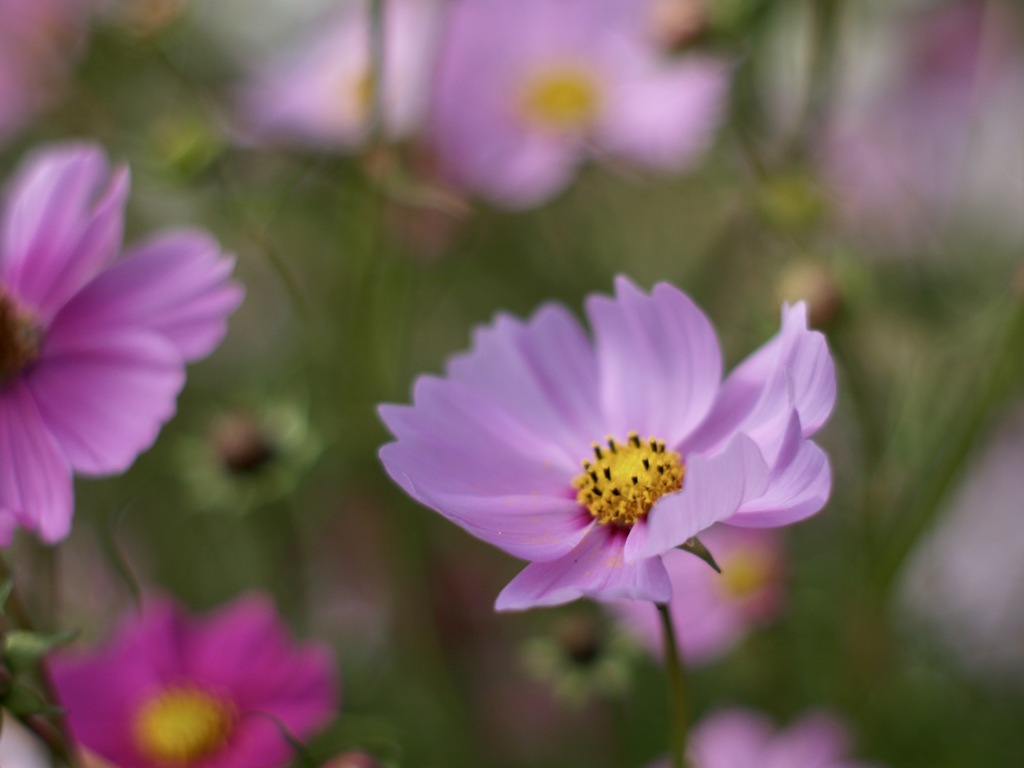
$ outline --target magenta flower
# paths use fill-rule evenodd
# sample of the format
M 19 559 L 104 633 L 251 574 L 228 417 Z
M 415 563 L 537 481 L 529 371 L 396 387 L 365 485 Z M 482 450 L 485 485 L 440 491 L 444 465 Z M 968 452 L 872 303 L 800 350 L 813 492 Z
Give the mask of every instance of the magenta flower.
M 314 32 L 310 39 L 276 61 L 262 67 L 241 94 L 242 134 L 260 141 L 293 143 L 331 150 L 353 150 L 368 138 L 377 85 L 372 66 L 370 3 L 365 1 L 348 3 L 336 19 Z M 382 111 L 382 130 L 391 139 L 407 138 L 417 127 L 425 109 L 438 17 L 435 0 L 389 0 L 385 5 Z
M 807 330 L 805 305 L 784 308 L 781 332 L 721 381 L 721 354 L 713 326 L 688 297 L 669 284 L 659 284 L 648 296 L 624 278 L 617 279 L 615 298 L 591 295 L 585 306 L 595 337 L 592 344 L 574 318 L 560 305 L 546 305 L 526 322 L 504 315 L 475 333 L 473 349 L 450 360 L 445 378 L 422 376 L 414 383 L 414 406 L 382 406 L 379 413 L 397 440 L 381 448 L 381 458 L 391 478 L 413 497 L 480 538 L 531 562 L 498 596 L 498 610 L 563 603 L 584 596 L 606 601 L 624 597 L 667 603 L 673 590 L 661 556 L 718 521 L 749 527 L 777 526 L 802 519 L 822 509 L 832 483 L 827 457 L 810 439 L 831 412 L 835 394 L 834 369 L 822 334 Z
M 849 759 L 850 741 L 846 727 L 835 717 L 822 713 L 806 713 L 785 730 L 777 731 L 767 719 L 756 713 L 744 710 L 726 710 L 712 714 L 697 724 L 692 733 L 689 754 L 693 768 L 871 768 L 868 764 Z M 661 762 L 649 768 L 668 768 L 668 762 Z
M 773 530 L 715 526 L 701 534 L 701 541 L 713 553 L 723 573 L 718 574 L 692 554 L 673 549 L 662 556 L 672 587 L 673 598 L 669 604 L 681 652 L 687 663 L 695 665 L 710 662 L 728 653 L 755 627 L 770 622 L 778 616 L 784 602 L 783 571 L 783 555 L 780 538 Z M 622 618 L 624 627 L 657 653 L 662 653 L 662 629 L 657 612 L 652 604 L 622 600 L 611 607 Z
M 128 619 L 108 646 L 89 652 L 61 654 L 54 659 L 52 673 L 75 740 L 120 768 L 280 768 L 294 755 L 284 733 L 302 740 L 330 721 L 338 705 L 333 661 L 327 647 L 293 642 L 269 599 L 251 594 L 202 619 L 193 618 L 169 601 L 155 601 L 139 616 Z
M 176 397 L 185 380 L 185 363 L 206 356 L 219 342 L 226 331 L 226 318 L 240 303 L 242 290 L 228 280 L 234 260 L 223 258 L 216 243 L 203 233 L 183 230 L 162 235 L 138 245 L 120 259 L 124 207 L 128 189 L 128 172 L 123 168 L 111 172 L 101 149 L 87 145 L 68 145 L 43 151 L 28 161 L 9 190 L 0 245 L 0 545 L 7 545 L 18 525 L 35 531 L 47 542 L 59 541 L 69 532 L 73 510 L 71 472 L 101 476 L 124 471 L 155 439 L 162 424 L 174 414 Z
M 720 61 L 696 56 L 667 60 L 643 34 L 637 11 L 616 0 L 456 0 L 452 6 L 441 50 L 430 132 L 441 168 L 452 182 L 508 207 L 527 207 L 544 201 L 568 184 L 578 165 L 590 156 L 623 158 L 651 168 L 677 170 L 691 166 L 705 147 L 720 117 L 727 81 L 726 66 Z

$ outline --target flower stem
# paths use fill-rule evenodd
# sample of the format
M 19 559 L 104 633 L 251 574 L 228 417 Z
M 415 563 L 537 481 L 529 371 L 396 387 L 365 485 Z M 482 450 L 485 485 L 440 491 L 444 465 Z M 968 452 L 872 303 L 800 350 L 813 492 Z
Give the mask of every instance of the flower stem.
M 671 757 L 672 768 L 687 768 L 686 750 L 690 717 L 688 705 L 686 680 L 679 656 L 677 640 L 672 620 L 667 604 L 656 604 L 662 622 L 665 660 L 672 711 L 670 731 Z

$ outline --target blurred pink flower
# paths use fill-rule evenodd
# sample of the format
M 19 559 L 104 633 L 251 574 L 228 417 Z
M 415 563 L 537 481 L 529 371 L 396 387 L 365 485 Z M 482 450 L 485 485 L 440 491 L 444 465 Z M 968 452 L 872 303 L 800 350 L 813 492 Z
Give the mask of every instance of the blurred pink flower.
M 336 20 L 317 30 L 294 51 L 263 67 L 241 93 L 240 106 L 243 136 L 261 142 L 295 143 L 330 150 L 351 150 L 360 146 L 369 136 L 376 86 L 372 61 L 370 5 L 366 0 L 346 4 Z M 417 127 L 425 108 L 439 11 L 434 0 L 390 0 L 383 4 L 385 14 L 382 109 L 382 130 L 388 138 L 399 139 L 409 136 Z
M 301 741 L 331 720 L 338 704 L 333 661 L 328 648 L 316 644 L 295 644 L 268 598 L 250 594 L 202 619 L 189 616 L 168 600 L 156 600 L 139 616 L 128 619 L 107 646 L 89 652 L 61 653 L 53 659 L 52 673 L 74 737 L 87 748 L 121 768 L 280 768 L 294 755 L 284 732 Z
M 442 44 L 436 90 L 431 112 L 430 136 L 442 171 L 454 183 L 507 207 L 526 207 L 543 202 L 568 184 L 578 165 L 591 156 L 621 157 L 652 168 L 677 170 L 691 166 L 706 147 L 721 115 L 728 76 L 724 62 L 696 56 L 668 60 L 644 35 L 639 12 L 619 0 L 453 0 Z
M 0 143 L 19 131 L 60 96 L 70 62 L 84 32 L 88 16 L 89 4 L 83 0 L 0 0 L 0 128 Z
M 836 195 L 839 215 L 849 228 L 901 247 L 917 244 L 936 230 L 958 202 L 963 202 L 972 180 L 970 170 L 982 167 L 981 159 L 973 154 L 980 127 L 979 118 L 1012 121 L 1011 147 L 1001 144 L 1005 160 L 1019 152 L 1020 93 L 1024 93 L 1024 61 L 1016 54 L 1012 20 L 997 4 L 978 0 L 963 0 L 911 18 L 899 38 L 899 64 L 872 96 L 846 105 L 828 128 L 823 153 L 824 175 Z M 1005 195 L 1005 186 L 989 174 L 987 199 Z
M 806 713 L 786 729 L 778 732 L 765 717 L 750 711 L 737 709 L 720 711 L 706 717 L 692 729 L 689 754 L 693 768 L 869 768 L 868 764 L 848 759 L 850 744 L 847 729 L 837 718 L 823 713 Z M 654 763 L 650 768 L 668 768 L 669 762 Z
M 149 239 L 120 258 L 128 169 L 111 170 L 100 147 L 82 144 L 53 147 L 30 158 L 9 189 L 0 244 L 0 544 L 8 544 L 17 525 L 33 530 L 49 543 L 67 536 L 73 515 L 72 472 L 100 476 L 124 471 L 155 439 L 162 424 L 174 414 L 177 395 L 185 380 L 185 363 L 205 356 L 219 343 L 226 330 L 226 317 L 240 304 L 242 289 L 228 280 L 233 264 L 204 232 L 182 230 Z
M 780 538 L 775 531 L 716 526 L 701 534 L 701 541 L 714 556 L 723 572 L 719 575 L 693 554 L 677 550 L 665 553 L 662 558 L 669 575 L 673 597 L 669 604 L 682 654 L 689 665 L 707 663 L 728 653 L 753 627 L 770 622 L 778 616 L 785 596 L 783 584 L 783 556 Z M 622 601 L 612 605 L 626 628 L 658 654 L 662 652 L 662 636 L 660 620 L 653 605 L 634 601 Z
M 561 305 L 547 304 L 526 322 L 504 315 L 475 333 L 473 349 L 450 360 L 445 378 L 422 376 L 414 383 L 414 406 L 382 405 L 379 413 L 397 440 L 381 448 L 381 458 L 391 478 L 412 496 L 475 535 L 530 563 L 497 598 L 498 610 L 564 603 L 583 596 L 604 600 L 628 598 L 668 602 L 673 590 L 661 556 L 718 521 L 755 528 L 782 525 L 810 516 L 822 508 L 832 485 L 827 456 L 809 439 L 828 418 L 835 396 L 834 368 L 822 334 L 807 330 L 805 306 L 785 307 L 781 332 L 741 364 L 723 384 L 721 380 L 721 354 L 713 326 L 683 292 L 663 282 L 649 296 L 620 276 L 614 297 L 590 296 L 585 307 L 596 337 L 593 345 L 575 319 Z

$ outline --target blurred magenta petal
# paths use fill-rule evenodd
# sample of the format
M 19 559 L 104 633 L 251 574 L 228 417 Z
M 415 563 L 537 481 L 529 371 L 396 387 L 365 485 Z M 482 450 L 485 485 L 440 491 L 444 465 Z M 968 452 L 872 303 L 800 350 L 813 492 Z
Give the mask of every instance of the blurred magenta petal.
M 23 382 L 15 381 L 0 388 L 0 514 L 0 532 L 4 537 L 0 543 L 8 546 L 16 523 L 34 530 L 46 541 L 55 541 L 64 537 L 70 529 L 73 506 L 69 463 L 41 417 L 29 387 Z
M 785 311 L 790 325 L 752 357 L 733 387 L 721 385 L 721 354 L 713 326 L 687 296 L 666 283 L 645 294 L 625 278 L 617 278 L 615 297 L 591 296 L 585 305 L 596 337 L 592 343 L 565 310 L 548 304 L 525 322 L 500 314 L 491 326 L 475 331 L 471 350 L 452 359 L 447 378 L 424 376 L 415 382 L 413 406 L 381 405 L 380 415 L 396 439 L 381 449 L 380 457 L 390 477 L 409 494 L 474 535 L 532 563 L 499 596 L 498 609 L 516 609 L 567 602 L 580 597 L 666 601 L 672 593 L 660 557 L 720 520 L 753 526 L 786 524 L 821 509 L 831 481 L 822 452 L 807 439 L 816 430 L 835 396 L 831 364 L 820 336 L 806 330 L 801 307 Z M 811 429 L 802 428 L 801 408 L 812 415 Z
M 430 117 L 429 136 L 443 174 L 456 184 L 507 207 L 518 208 L 540 204 L 566 186 L 578 166 L 592 156 L 619 158 L 656 168 L 677 169 L 692 165 L 707 145 L 719 121 L 727 77 L 724 67 L 716 62 L 695 59 L 669 60 L 649 42 L 625 5 L 617 0 L 521 0 L 513 4 L 492 0 L 462 0 L 452 3 L 440 51 L 436 90 Z
M 126 170 L 111 171 L 100 147 L 74 143 L 43 151 L 30 158 L 12 186 L 4 213 L 0 267 L 0 362 L 0 423 L 7 450 L 23 456 L 6 462 L 0 482 L 3 516 L 0 531 L 6 538 L 14 520 L 52 543 L 69 533 L 72 511 L 70 470 L 96 475 L 122 472 L 153 443 L 162 425 L 175 413 L 177 396 L 185 380 L 184 363 L 210 353 L 225 333 L 227 317 L 241 300 L 241 289 L 229 281 L 233 261 L 223 258 L 214 242 L 200 233 L 181 233 L 156 239 L 119 260 L 128 177 Z M 31 455 L 31 464 L 20 466 Z
M 275 768 L 290 761 L 293 751 L 281 730 L 302 741 L 331 719 L 339 703 L 332 658 L 326 647 L 294 642 L 268 599 L 251 594 L 202 619 L 190 616 L 168 601 L 157 601 L 138 617 L 127 620 L 106 647 L 91 651 L 60 654 L 53 662 L 54 679 L 74 735 L 86 747 L 121 768 L 161 768 L 170 763 L 207 768 Z M 216 743 L 202 745 L 202 734 L 174 732 L 179 744 L 194 746 L 197 753 L 183 761 L 160 756 L 140 735 L 140 718 L 157 702 L 182 692 L 218 703 L 232 714 L 224 721 Z M 149 727 L 173 729 L 193 717 L 203 718 L 203 709 L 177 709 L 182 719 L 175 721 L 168 706 L 163 722 L 158 716 Z

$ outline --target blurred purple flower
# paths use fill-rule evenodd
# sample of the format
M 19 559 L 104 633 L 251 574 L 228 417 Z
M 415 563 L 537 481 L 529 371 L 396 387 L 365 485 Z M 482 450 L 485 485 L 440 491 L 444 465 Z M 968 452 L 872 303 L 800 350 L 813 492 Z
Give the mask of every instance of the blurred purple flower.
M 692 554 L 677 550 L 665 553 L 662 558 L 669 575 L 673 597 L 669 604 L 683 657 L 689 665 L 707 663 L 728 653 L 755 626 L 769 622 L 778 616 L 785 596 L 783 584 L 783 556 L 780 538 L 775 531 L 716 526 L 701 534 L 701 541 L 712 552 L 723 573 L 718 574 Z M 648 647 L 660 654 L 662 650 L 662 633 L 659 618 L 653 605 L 632 601 L 622 601 L 612 605 L 627 630 L 638 636 Z
M 823 713 L 806 713 L 785 730 L 777 731 L 765 717 L 750 711 L 737 709 L 719 711 L 705 718 L 696 725 L 691 736 L 689 755 L 693 768 L 869 768 L 868 764 L 848 759 L 850 745 L 847 729 L 837 718 Z M 650 768 L 668 768 L 669 762 L 654 763 Z
M 66 145 L 42 151 L 27 162 L 11 186 L 4 213 L 0 257 L 0 544 L 8 545 L 17 525 L 36 531 L 44 541 L 54 542 L 68 535 L 73 511 L 72 470 L 89 476 L 123 472 L 155 439 L 162 425 L 174 414 L 176 397 L 185 380 L 185 363 L 206 356 L 224 336 L 227 317 L 241 301 L 242 289 L 228 280 L 234 260 L 222 258 L 218 245 L 203 232 L 182 230 L 161 235 L 133 248 L 120 260 L 123 214 L 129 184 L 127 168 L 111 170 L 101 149 L 91 145 Z
M 544 202 L 568 183 L 579 164 L 591 156 L 621 157 L 652 168 L 676 170 L 691 166 L 706 147 L 721 115 L 728 76 L 723 61 L 696 56 L 668 60 L 645 36 L 637 7 L 615 0 L 453 0 L 441 50 L 436 92 L 431 114 L 430 134 L 442 172 L 454 183 L 508 207 L 526 207 Z
M 89 5 L 85 0 L 0 0 L 0 120 L 0 143 L 20 130 L 59 97 L 66 78 L 69 63 L 83 34 L 88 17 Z
M 577 321 L 561 305 L 545 305 L 526 323 L 504 314 L 474 334 L 474 349 L 449 361 L 446 378 L 424 376 L 415 381 L 413 406 L 382 405 L 379 413 L 397 440 L 381 448 L 381 458 L 391 478 L 411 495 L 476 536 L 531 562 L 498 596 L 498 610 L 564 603 L 583 596 L 604 600 L 628 598 L 668 602 L 673 590 L 661 556 L 720 520 L 746 527 L 769 527 L 793 522 L 818 512 L 827 499 L 832 481 L 827 456 L 809 439 L 828 418 L 835 396 L 834 368 L 822 334 L 807 330 L 805 305 L 784 308 L 781 332 L 741 364 L 723 384 L 721 380 L 721 354 L 713 326 L 687 296 L 669 284 L 659 284 L 649 296 L 624 278 L 618 278 L 615 298 L 591 295 L 585 307 L 596 337 L 592 344 Z
M 315 30 L 310 39 L 282 58 L 263 67 L 241 93 L 240 106 L 243 136 L 257 141 L 293 143 L 331 150 L 351 150 L 360 146 L 369 136 L 377 85 L 372 60 L 370 3 L 363 0 L 346 4 L 339 16 L 325 27 Z M 385 5 L 382 111 L 382 130 L 389 139 L 407 138 L 417 127 L 425 108 L 438 16 L 435 0 L 389 0 Z
M 121 768 L 164 768 L 169 765 L 193 768 L 279 768 L 294 755 L 284 733 L 302 740 L 330 721 L 338 705 L 333 659 L 327 648 L 316 644 L 295 644 L 268 598 L 250 594 L 200 620 L 188 615 L 170 601 L 157 600 L 140 615 L 126 621 L 109 645 L 89 652 L 61 653 L 53 660 L 52 673 L 74 737 L 87 748 Z
M 1020 93 L 1024 92 L 1024 64 L 1016 51 L 1012 21 L 998 3 L 966 0 L 914 17 L 899 38 L 900 60 L 896 70 L 870 98 L 846 105 L 827 129 L 823 155 L 824 175 L 836 195 L 839 214 L 848 228 L 901 247 L 917 244 L 940 225 L 971 184 L 970 166 L 981 166 L 978 156 L 968 163 L 981 118 L 1013 121 L 1012 146 L 1002 145 L 1006 158 L 1019 152 Z M 1006 185 L 989 178 L 987 199 L 1003 195 Z

